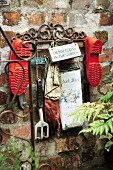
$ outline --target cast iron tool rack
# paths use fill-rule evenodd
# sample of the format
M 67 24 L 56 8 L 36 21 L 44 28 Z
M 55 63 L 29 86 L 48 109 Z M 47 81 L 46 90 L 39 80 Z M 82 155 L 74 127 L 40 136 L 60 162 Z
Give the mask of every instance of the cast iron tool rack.
M 73 42 L 78 43 L 79 47 L 84 47 L 84 41 L 86 37 L 86 34 L 83 32 L 75 32 L 73 28 L 69 28 L 65 29 L 62 25 L 58 24 L 54 25 L 54 27 L 52 23 L 50 25 L 44 24 L 41 26 L 40 26 L 38 30 L 31 28 L 23 34 L 18 33 L 13 37 L 11 41 L 12 41 L 15 39 L 20 39 L 33 45 L 34 49 L 33 55 L 27 59 L 28 63 L 29 81 L 29 85 L 30 103 L 30 114 L 31 132 L 31 145 L 33 149 L 34 153 L 35 151 L 35 145 L 34 126 L 34 114 L 33 107 L 32 82 L 32 76 L 31 59 L 36 56 L 34 55 L 37 50 L 45 50 L 49 48 L 39 48 L 39 45 L 43 44 L 48 43 L 51 45 L 52 43 L 57 44 L 66 44 L 71 43 Z M 22 61 L 26 60 L 18 56 L 12 45 L 2 28 L 0 26 L 0 30 L 3 36 L 7 42 L 10 48 L 13 52 L 17 58 L 18 58 Z M 14 62 L 19 62 L 19 60 L 14 61 L 7 60 L 2 62 L 5 62 L 9 63 Z M 33 165 L 32 168 L 33 169 L 34 169 Z M 0 61 L 1 62 L 3 61 Z

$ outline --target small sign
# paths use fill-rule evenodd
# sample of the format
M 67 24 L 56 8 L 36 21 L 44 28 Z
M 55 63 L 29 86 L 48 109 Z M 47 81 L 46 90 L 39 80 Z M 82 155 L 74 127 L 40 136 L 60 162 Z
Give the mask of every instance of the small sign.
M 32 66 L 33 65 L 37 64 L 41 65 L 46 64 L 46 59 L 44 58 L 39 57 L 41 58 L 33 58 L 31 61 Z
M 82 105 L 82 93 L 81 78 L 80 69 L 76 70 L 74 70 L 66 72 L 62 72 L 61 75 L 62 84 L 61 91 L 61 96 L 59 104 L 60 104 L 60 114 L 62 126 L 63 131 L 64 130 L 74 127 L 79 126 L 81 125 L 79 121 L 73 123 L 73 116 L 70 116 L 71 113 L 75 111 L 78 106 Z
M 52 62 L 55 62 L 68 59 L 82 55 L 81 54 L 81 52 L 77 43 L 73 43 L 69 44 L 60 46 L 52 47 L 54 48 L 49 48 L 49 50 L 51 57 Z

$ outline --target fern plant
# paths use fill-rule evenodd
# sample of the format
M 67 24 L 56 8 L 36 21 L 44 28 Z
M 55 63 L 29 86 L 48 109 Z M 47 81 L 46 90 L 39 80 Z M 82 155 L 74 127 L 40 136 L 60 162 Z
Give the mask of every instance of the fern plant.
M 109 103 L 85 103 L 76 110 L 76 112 L 73 112 L 72 115 L 74 116 L 74 120 L 72 121 L 78 121 L 82 124 L 80 125 L 84 125 L 85 121 L 91 122 L 88 125 L 88 127 L 80 131 L 80 133 L 85 133 L 90 132 L 94 135 L 99 135 L 100 137 L 100 139 L 107 138 L 109 141 L 106 143 L 105 148 L 107 148 L 113 145 L 113 112 L 113 104 Z
M 74 112 L 71 115 L 74 117 L 73 122 L 78 121 L 82 124 L 80 125 L 84 125 L 85 122 L 88 122 L 88 126 L 79 132 L 80 133 L 87 133 L 89 132 L 93 134 L 94 135 L 99 135 L 100 139 L 108 138 L 108 142 L 105 144 L 105 148 L 108 149 L 113 145 L 113 89 L 112 91 L 107 93 L 106 95 L 102 96 L 98 102 L 89 103 L 91 102 L 89 102 L 82 105 Z M 113 83 L 110 84 L 113 85 Z

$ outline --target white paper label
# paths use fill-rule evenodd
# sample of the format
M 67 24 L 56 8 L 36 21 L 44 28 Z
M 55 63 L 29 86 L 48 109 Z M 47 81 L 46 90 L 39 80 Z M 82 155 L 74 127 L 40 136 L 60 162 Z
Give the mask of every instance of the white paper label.
M 71 58 L 76 57 L 81 55 L 81 52 L 77 43 L 71 43 L 73 44 L 61 45 L 63 46 L 58 46 L 51 48 L 49 48 L 49 50 L 51 57 L 52 62 L 55 62 L 68 59 Z
M 82 104 L 82 94 L 81 79 L 80 68 L 79 70 L 75 70 L 61 73 L 62 84 L 61 91 L 60 106 L 60 114 L 62 126 L 62 129 L 65 130 L 72 127 L 79 126 L 80 126 L 80 122 L 74 122 L 74 125 L 73 122 L 73 116 L 70 116 L 70 114 L 76 110 L 76 108 Z

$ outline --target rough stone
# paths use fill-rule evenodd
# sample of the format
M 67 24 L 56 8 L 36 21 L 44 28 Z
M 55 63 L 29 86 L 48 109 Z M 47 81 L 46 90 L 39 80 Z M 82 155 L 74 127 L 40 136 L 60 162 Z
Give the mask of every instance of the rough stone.
M 59 0 L 55 1 L 57 0 L 52 0 L 52 8 L 58 8 L 56 9 L 60 8 L 59 9 L 67 8 L 68 7 L 68 3 L 67 0 Z
M 2 105 L 6 104 L 7 98 L 8 96 L 5 92 L 1 91 L 0 92 L 0 105 Z
M 79 154 L 78 154 L 74 153 L 76 154 L 71 154 L 62 156 L 61 162 L 62 160 L 62 165 L 63 169 L 68 170 L 78 170 L 80 165 L 80 158 Z
M 69 28 L 71 24 L 72 27 L 76 27 L 74 26 L 79 27 L 81 24 L 82 26 L 80 27 L 82 28 L 78 30 L 81 31 L 82 31 L 83 28 L 82 27 L 84 25 L 87 23 L 86 18 L 88 17 L 85 17 L 85 13 L 82 11 L 83 12 L 75 11 L 77 12 L 68 14 L 69 20 Z
M 104 44 L 108 41 L 108 32 L 106 31 L 96 31 L 95 34 L 96 38 L 101 40 L 103 45 Z
M 105 95 L 109 90 L 110 92 L 111 87 L 110 89 L 110 84 L 101 84 L 99 88 L 99 91 L 100 93 Z
M 46 157 L 44 156 L 51 157 L 56 155 L 55 146 L 55 142 L 54 141 L 50 142 L 52 141 L 48 142 L 50 141 L 42 141 L 44 142 L 39 142 L 37 146 L 36 144 L 36 155 L 39 156 L 40 155 L 42 157 Z
M 63 15 L 58 13 L 54 13 L 52 16 L 51 21 L 53 24 L 54 25 L 59 24 L 63 25 L 61 24 L 64 24 L 64 16 Z
M 110 5 L 110 0 L 97 0 L 97 6 L 101 6 L 103 9 L 108 9 Z
M 0 76 L 0 87 L 4 86 L 5 84 L 6 82 L 7 84 L 7 75 L 4 73 L 3 72 Z
M 14 128 L 12 134 L 15 136 L 25 139 L 30 139 L 31 137 L 31 129 L 30 124 L 25 124 L 27 125 L 21 125 L 17 127 Z
M 5 145 L 10 137 L 10 129 L 0 129 L 0 134 L 1 132 L 0 136 L 1 135 L 0 137 L 3 137 L 0 139 L 2 139 L 0 143 L 1 145 Z
M 47 148 L 48 150 L 47 143 L 45 142 L 41 142 L 43 143 L 38 143 L 38 145 L 36 145 L 36 156 L 40 155 L 41 156 L 46 156 Z
M 52 169 L 53 170 L 57 170 L 61 169 L 62 165 L 61 161 L 61 157 L 54 157 L 56 158 L 51 158 L 49 159 L 49 163 Z
M 16 6 L 16 8 L 21 6 L 21 1 L 19 0 L 10 0 L 10 8 L 14 9 Z
M 100 54 L 99 57 L 99 62 L 104 63 L 102 62 L 107 62 L 108 60 L 108 58 L 109 56 L 105 54 Z
M 40 25 L 44 24 L 45 20 L 45 15 L 42 11 L 42 13 L 33 12 L 31 13 L 27 13 L 26 12 L 25 17 L 29 25 L 35 25 L 42 26 Z
M 86 9 L 90 8 L 92 0 L 87 0 L 83 1 L 85 0 L 76 1 L 70 0 L 69 3 L 72 8 L 77 10 L 80 9 Z
M 4 18 L 3 23 L 4 25 L 13 26 L 13 25 L 17 25 L 19 22 L 21 18 L 20 19 L 21 16 L 19 12 L 5 12 L 1 15 L 3 15 L 3 20 Z
M 113 10 L 110 14 L 109 18 L 108 19 L 108 25 L 113 25 Z
M 59 139 L 55 139 L 56 147 L 56 151 L 57 153 L 69 151 L 78 150 L 79 149 L 79 145 L 76 141 L 76 137 L 68 136 L 70 137 L 66 138 L 62 139 L 63 138 Z
M 94 87 L 90 86 L 90 93 L 91 95 L 95 95 L 98 94 L 98 87 Z
M 108 65 L 106 65 L 102 67 L 102 72 L 103 76 L 107 74 L 109 74 L 110 70 L 110 66 Z
M 23 4 L 26 6 L 26 5 L 33 6 L 35 7 L 43 4 L 43 0 L 31 0 L 33 1 L 29 0 L 24 0 Z
M 85 149 L 86 148 L 93 147 L 94 146 L 96 141 L 95 142 L 95 138 L 92 134 L 88 133 L 87 132 L 87 137 L 86 134 L 83 140 L 82 145 Z
M 99 57 L 99 61 L 102 63 L 106 63 L 107 64 L 103 66 L 109 65 L 110 62 L 113 61 L 113 54 L 112 54 L 108 51 L 106 50 L 105 54 L 101 54 Z M 108 64 L 108 62 L 109 62 L 109 63 Z
M 1 34 L 0 32 L 0 47 L 2 48 L 8 45 L 6 41 L 2 35 Z M 11 40 L 15 35 L 16 34 L 12 31 L 5 31 L 5 33 L 7 36 L 9 40 L 10 42 Z
M 104 13 L 101 13 L 100 18 L 100 26 L 108 26 L 113 25 L 113 13 L 109 13 L 108 12 Z

